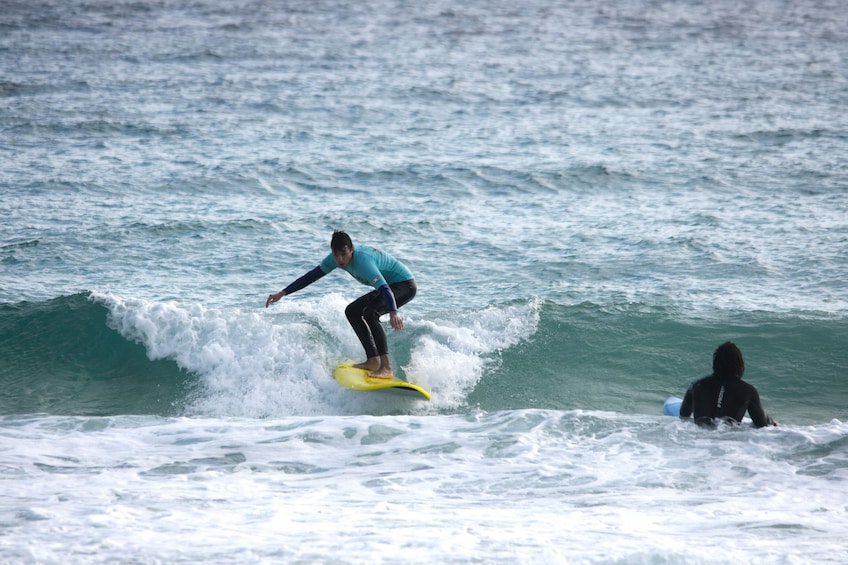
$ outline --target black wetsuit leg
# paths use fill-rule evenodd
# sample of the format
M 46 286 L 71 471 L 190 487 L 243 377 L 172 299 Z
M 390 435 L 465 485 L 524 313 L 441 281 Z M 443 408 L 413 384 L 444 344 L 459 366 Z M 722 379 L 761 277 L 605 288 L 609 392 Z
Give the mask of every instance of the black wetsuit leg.
M 345 311 L 346 316 L 365 350 L 367 358 L 377 357 L 388 353 L 387 338 L 379 319 L 389 311 L 380 291 L 374 290 L 362 296 L 350 304 Z M 398 308 L 412 300 L 417 292 L 417 287 L 414 279 L 389 285 L 393 294 Z

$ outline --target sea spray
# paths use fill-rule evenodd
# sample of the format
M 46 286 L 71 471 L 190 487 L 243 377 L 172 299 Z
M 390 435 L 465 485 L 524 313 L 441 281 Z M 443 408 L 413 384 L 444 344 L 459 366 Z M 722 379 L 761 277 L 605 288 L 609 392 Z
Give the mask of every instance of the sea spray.
M 430 390 L 434 397 L 429 404 L 412 403 L 379 395 L 366 395 L 341 389 L 329 377 L 339 361 L 361 356 L 361 348 L 343 314 L 346 300 L 335 292 L 315 299 L 288 299 L 269 309 L 213 308 L 194 303 L 158 302 L 140 299 L 126 299 L 107 293 L 93 293 L 93 299 L 108 306 L 110 323 L 125 339 L 142 344 L 151 360 L 168 359 L 197 377 L 192 393 L 183 404 L 185 413 L 209 416 L 243 416 L 258 417 L 344 413 L 386 413 L 458 410 L 466 405 L 467 396 L 483 377 L 485 370 L 497 365 L 500 353 L 534 334 L 540 303 L 536 300 L 462 314 L 455 320 L 429 321 L 408 320 L 404 332 L 390 331 L 399 375 Z

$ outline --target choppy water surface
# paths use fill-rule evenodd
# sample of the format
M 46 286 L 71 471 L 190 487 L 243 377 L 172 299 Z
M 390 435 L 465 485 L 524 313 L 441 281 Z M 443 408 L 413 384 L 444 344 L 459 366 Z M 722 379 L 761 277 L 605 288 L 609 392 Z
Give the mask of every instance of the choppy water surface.
M 128 2 L 5 2 L 0 19 L 0 410 L 0 560 L 28 563 L 288 562 L 591 563 L 844 563 L 846 434 L 848 187 L 847 153 L 848 13 L 839 2 L 522 2 L 241 2 L 208 1 L 182 5 Z M 434 395 L 430 403 L 343 390 L 328 377 L 338 361 L 361 355 L 342 310 L 366 288 L 338 272 L 265 311 L 263 300 L 324 258 L 333 228 L 393 253 L 414 271 L 420 294 L 402 310 L 407 328 L 390 336 L 394 367 Z M 726 339 L 740 344 L 750 380 L 780 428 L 706 430 L 660 415 L 662 401 L 709 371 L 712 350 Z

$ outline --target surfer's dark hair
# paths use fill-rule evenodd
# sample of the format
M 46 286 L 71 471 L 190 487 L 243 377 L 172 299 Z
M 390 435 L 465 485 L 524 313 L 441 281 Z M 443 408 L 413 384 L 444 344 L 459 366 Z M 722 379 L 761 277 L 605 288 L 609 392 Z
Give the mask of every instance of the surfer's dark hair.
M 331 249 L 333 252 L 340 251 L 347 247 L 353 250 L 353 245 L 352 241 L 350 237 L 346 232 L 337 230 L 333 232 L 331 240 Z
M 713 357 L 713 374 L 718 377 L 724 379 L 741 379 L 744 373 L 745 368 L 742 354 L 738 347 L 733 343 L 728 341 L 719 346 L 715 351 Z

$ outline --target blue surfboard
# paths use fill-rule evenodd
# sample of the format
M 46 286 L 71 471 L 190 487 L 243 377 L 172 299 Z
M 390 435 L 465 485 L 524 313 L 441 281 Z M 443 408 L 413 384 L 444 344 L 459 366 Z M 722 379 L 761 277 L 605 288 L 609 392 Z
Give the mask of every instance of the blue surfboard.
M 680 417 L 680 407 L 682 403 L 682 399 L 677 397 L 672 396 L 666 399 L 663 406 L 663 414 L 667 416 L 671 416 Z

